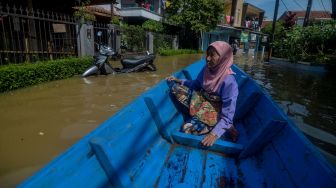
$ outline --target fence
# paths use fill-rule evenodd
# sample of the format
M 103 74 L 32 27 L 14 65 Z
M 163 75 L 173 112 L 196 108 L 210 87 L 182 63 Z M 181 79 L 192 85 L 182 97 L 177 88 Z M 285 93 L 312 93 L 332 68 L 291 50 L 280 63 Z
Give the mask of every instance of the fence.
M 4 8 L 0 3 L 0 65 L 12 63 L 19 63 L 27 61 L 32 61 L 50 59 L 71 56 L 78 56 L 77 46 L 76 27 L 77 23 L 73 17 L 68 15 L 52 12 L 47 12 L 42 10 L 24 9 L 20 7 L 18 9 L 16 6 L 10 7 L 7 4 Z
M 118 51 L 119 49 L 120 44 L 118 44 L 118 35 L 120 39 L 120 28 L 117 26 L 116 26 L 109 24 L 98 23 L 94 23 L 94 27 L 93 25 L 95 35 L 98 31 L 100 31 L 102 32 L 102 36 L 99 38 L 96 37 L 95 40 L 96 43 L 100 43 L 100 42 L 109 46 Z
M 108 24 L 94 23 L 93 27 L 85 27 L 85 30 L 78 24 L 73 16 L 60 13 L 50 12 L 39 10 L 30 9 L 13 6 L 11 7 L 7 5 L 3 7 L 0 2 L 0 65 L 4 65 L 12 63 L 33 62 L 39 60 L 43 60 L 54 59 L 72 56 L 87 55 L 92 55 L 87 48 L 94 48 L 94 42 L 101 42 L 110 46 L 118 50 L 120 45 L 118 42 L 118 37 L 120 34 L 120 30 L 118 27 Z M 101 38 L 94 37 L 98 30 L 103 32 L 103 34 Z M 90 43 L 87 41 L 93 41 Z

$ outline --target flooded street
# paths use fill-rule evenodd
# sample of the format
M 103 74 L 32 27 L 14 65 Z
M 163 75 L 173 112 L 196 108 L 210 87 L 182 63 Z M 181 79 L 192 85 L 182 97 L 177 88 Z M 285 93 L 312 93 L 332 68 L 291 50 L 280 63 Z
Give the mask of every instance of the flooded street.
M 6 93 L 0 94 L 0 187 L 10 187 L 15 186 L 69 147 L 143 92 L 151 87 L 172 73 L 200 59 L 202 55 L 181 55 L 169 57 L 157 57 L 155 61 L 158 71 L 152 72 L 134 73 L 92 77 L 83 79 L 78 76 L 68 79 L 38 85 Z M 236 63 L 261 85 L 273 98 L 315 145 L 317 145 L 330 160 L 334 160 L 336 153 L 336 87 L 336 80 L 334 75 L 326 74 L 304 73 L 300 71 L 257 62 L 250 56 L 236 56 Z M 114 66 L 119 62 L 113 62 Z
M 69 79 L 56 81 L 14 91 L 7 93 L 0 94 L 0 117 L 1 121 L 0 142 L 0 187 L 12 187 L 40 168 L 99 125 L 121 108 L 129 103 L 143 92 L 151 87 L 172 73 L 200 59 L 202 55 L 180 55 L 172 57 L 157 57 L 155 63 L 157 66 L 158 70 L 154 72 L 147 72 L 90 77 L 83 79 L 78 76 Z M 114 67 L 118 62 L 113 62 Z

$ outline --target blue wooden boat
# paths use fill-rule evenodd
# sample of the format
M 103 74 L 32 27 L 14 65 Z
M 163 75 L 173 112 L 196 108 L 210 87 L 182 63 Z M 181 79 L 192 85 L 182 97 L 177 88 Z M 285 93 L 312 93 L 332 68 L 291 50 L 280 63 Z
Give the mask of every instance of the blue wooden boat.
M 336 174 L 334 168 L 307 139 L 259 86 L 237 67 L 233 67 L 240 90 L 235 118 L 235 124 L 240 133 L 238 141 L 233 143 L 225 139 L 219 139 L 211 148 L 205 148 L 200 145 L 201 136 L 187 135 L 178 131 L 187 117 L 181 113 L 180 109 L 169 92 L 169 84 L 164 80 L 139 97 L 73 146 L 34 175 L 22 183 L 19 187 L 149 187 L 251 187 L 255 188 L 268 187 L 311 187 L 336 188 Z M 204 64 L 203 59 L 174 74 L 180 78 L 194 79 Z

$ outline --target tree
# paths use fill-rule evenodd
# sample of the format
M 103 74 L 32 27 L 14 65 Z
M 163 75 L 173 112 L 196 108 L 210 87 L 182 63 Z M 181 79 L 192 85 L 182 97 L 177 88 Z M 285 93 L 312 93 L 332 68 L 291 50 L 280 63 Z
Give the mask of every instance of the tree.
M 290 12 L 292 11 L 287 11 L 286 15 L 284 19 L 285 23 L 284 21 L 284 26 L 287 30 L 288 29 L 292 28 L 295 24 L 297 19 L 296 17 L 296 13 Z
M 142 28 L 146 30 L 146 31 L 150 31 L 154 32 L 159 33 L 163 32 L 164 28 L 163 24 L 160 22 L 153 20 L 149 20 L 145 21 L 142 25 Z
M 174 0 L 170 6 L 166 9 L 167 17 L 167 22 L 171 24 L 180 26 L 184 28 L 189 29 L 195 32 L 199 35 L 203 32 L 210 31 L 216 27 L 221 17 L 223 17 L 224 11 L 224 2 L 220 0 Z

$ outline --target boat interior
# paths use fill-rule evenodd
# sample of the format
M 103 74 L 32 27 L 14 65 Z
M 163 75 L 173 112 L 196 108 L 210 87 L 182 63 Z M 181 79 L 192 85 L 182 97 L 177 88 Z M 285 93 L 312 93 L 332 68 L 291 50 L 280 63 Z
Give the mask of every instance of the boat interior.
M 88 187 L 288 187 L 330 187 L 335 184 L 335 172 L 317 150 L 292 123 L 256 83 L 236 67 L 234 66 L 235 76 L 239 86 L 239 94 L 234 123 L 239 132 L 238 142 L 232 142 L 229 138 L 218 139 L 212 147 L 204 147 L 199 144 L 204 137 L 181 133 L 180 128 L 189 117 L 181 111 L 179 105 L 170 93 L 170 86 L 168 82 L 163 81 L 147 91 L 92 132 L 37 174 L 27 184 L 42 186 L 54 184 L 60 187 L 71 187 L 81 185 Z M 196 77 L 205 61 L 200 61 L 174 74 L 180 78 L 191 79 Z

